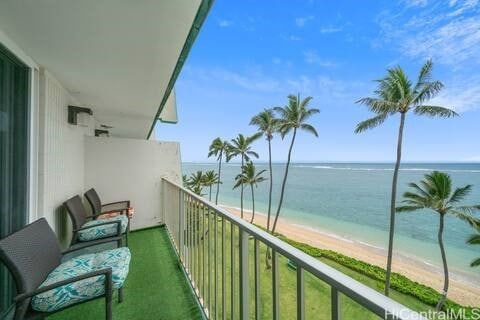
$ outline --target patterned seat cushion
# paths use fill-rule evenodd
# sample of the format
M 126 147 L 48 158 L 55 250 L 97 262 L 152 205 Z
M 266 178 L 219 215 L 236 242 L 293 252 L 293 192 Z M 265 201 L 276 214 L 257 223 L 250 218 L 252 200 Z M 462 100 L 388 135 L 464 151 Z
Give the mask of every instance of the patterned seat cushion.
M 125 247 L 103 251 L 98 253 L 82 255 L 71 259 L 63 263 L 52 271 L 41 285 L 40 288 L 63 280 L 93 271 L 108 268 L 112 268 L 112 276 L 113 288 L 117 289 L 122 287 L 128 273 L 131 256 L 129 249 Z M 105 289 L 104 284 L 104 275 L 103 275 L 82 280 L 53 289 L 37 295 L 32 298 L 31 304 L 33 309 L 42 312 L 52 312 L 61 309 L 70 305 L 94 298 L 103 294 Z
M 82 230 L 78 231 L 78 241 L 89 241 L 107 237 L 114 236 L 117 234 L 117 224 L 113 223 L 111 224 L 103 225 Z M 82 226 L 82 228 L 107 222 L 120 221 L 121 225 L 122 233 L 125 233 L 128 223 L 128 217 L 125 215 L 117 215 L 119 216 L 109 218 L 93 220 L 89 221 Z

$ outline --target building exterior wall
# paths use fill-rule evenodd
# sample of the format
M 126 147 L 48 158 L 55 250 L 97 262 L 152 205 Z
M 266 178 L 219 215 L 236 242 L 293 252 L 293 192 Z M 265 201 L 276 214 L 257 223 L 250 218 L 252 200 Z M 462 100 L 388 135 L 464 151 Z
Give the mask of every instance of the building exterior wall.
M 85 137 L 85 189 L 95 188 L 105 203 L 123 200 L 130 200 L 136 214 L 132 222 L 131 228 L 135 229 L 149 227 L 163 223 L 162 210 L 161 178 L 166 177 L 176 182 L 181 182 L 181 173 L 179 144 L 174 142 L 160 142 L 148 140 L 127 139 L 121 138 Z
M 69 240 L 70 221 L 67 217 L 62 207 L 62 203 L 67 199 L 77 194 L 83 194 L 84 188 L 84 182 L 85 136 L 93 134 L 93 125 L 86 126 L 72 125 L 67 123 L 67 108 L 69 104 L 75 104 L 75 100 L 71 96 L 54 77 L 45 70 L 40 70 L 39 139 L 38 174 L 38 217 L 45 217 L 49 223 L 53 227 L 63 244 L 67 244 Z

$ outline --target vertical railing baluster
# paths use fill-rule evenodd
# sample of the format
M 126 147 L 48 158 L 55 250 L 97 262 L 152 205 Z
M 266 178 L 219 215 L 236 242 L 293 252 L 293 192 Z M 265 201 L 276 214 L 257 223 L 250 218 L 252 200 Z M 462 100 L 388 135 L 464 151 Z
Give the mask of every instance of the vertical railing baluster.
M 196 272 L 197 273 L 196 280 L 196 286 L 198 291 L 198 295 L 200 295 L 200 285 L 201 279 L 200 272 L 200 258 L 201 260 L 200 253 L 200 209 L 199 204 L 197 200 L 195 200 L 196 218 L 196 253 L 197 257 Z
M 183 222 L 183 204 L 182 199 L 183 193 L 181 189 L 179 189 L 178 192 L 178 213 L 179 211 L 178 218 L 178 222 L 179 220 L 178 227 L 178 234 L 179 234 L 178 238 L 179 246 L 178 250 L 180 258 L 184 263 L 184 250 L 183 245 L 184 247 L 183 238 L 184 231 Z
M 235 246 L 234 242 L 235 228 L 234 224 L 230 221 L 231 229 L 231 245 L 230 243 L 231 249 L 230 253 L 231 257 L 231 291 L 230 293 L 231 297 L 231 319 L 235 319 Z
M 221 243 L 222 253 L 222 320 L 226 320 L 226 247 L 225 226 L 225 219 L 226 218 L 222 217 L 222 225 L 221 229 L 222 237 Z
M 202 203 L 202 234 L 201 238 L 202 246 L 202 301 L 203 299 L 204 309 L 206 306 L 205 296 L 206 298 L 205 289 L 205 262 L 205 207 Z
M 340 302 L 339 298 L 339 294 L 338 290 L 334 287 L 332 285 L 331 290 L 331 319 L 334 320 L 339 320 L 341 319 L 340 308 L 339 302 Z
M 297 320 L 304 320 L 305 318 L 305 305 L 304 286 L 304 271 L 302 267 L 297 263 Z
M 245 320 L 249 319 L 249 301 L 250 303 L 249 294 L 249 234 L 245 231 L 243 229 L 239 229 L 239 265 L 240 303 L 240 319 Z
M 207 218 L 208 216 L 207 225 L 207 249 L 208 253 L 207 258 L 207 271 L 208 287 L 207 300 L 209 313 L 210 319 L 211 317 L 211 265 L 211 240 L 210 242 L 211 234 L 211 219 L 212 213 L 210 209 L 210 207 L 208 207 L 207 212 Z
M 272 249 L 272 283 L 273 311 L 273 318 L 274 320 L 278 320 L 279 318 L 279 279 L 278 260 L 278 256 L 276 251 Z
M 259 242 L 257 238 L 255 238 L 254 241 L 254 278 L 255 276 L 254 283 L 255 305 L 255 318 L 256 320 L 260 319 L 260 265 L 259 256 L 260 252 L 259 247 Z
M 214 217 L 214 282 L 214 319 L 216 320 L 218 317 L 217 293 L 217 288 L 218 280 L 217 276 L 218 264 L 217 250 L 218 242 L 217 238 L 218 234 L 218 220 L 217 212 L 215 209 L 213 219 Z

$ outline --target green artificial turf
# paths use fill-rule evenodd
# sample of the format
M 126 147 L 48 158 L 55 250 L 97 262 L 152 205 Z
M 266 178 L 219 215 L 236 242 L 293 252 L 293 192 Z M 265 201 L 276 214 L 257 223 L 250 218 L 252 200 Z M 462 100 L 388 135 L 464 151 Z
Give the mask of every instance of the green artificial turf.
M 117 320 L 126 319 L 140 319 L 144 320 L 153 319 L 202 319 L 201 312 L 190 288 L 180 267 L 165 228 L 155 228 L 130 233 L 129 245 L 132 255 L 129 274 L 125 283 L 124 292 L 124 301 L 119 304 L 117 300 L 117 294 L 114 295 L 113 312 L 113 319 Z M 48 317 L 49 320 L 69 319 L 67 320 L 105 319 L 105 303 L 103 297 L 71 308 Z

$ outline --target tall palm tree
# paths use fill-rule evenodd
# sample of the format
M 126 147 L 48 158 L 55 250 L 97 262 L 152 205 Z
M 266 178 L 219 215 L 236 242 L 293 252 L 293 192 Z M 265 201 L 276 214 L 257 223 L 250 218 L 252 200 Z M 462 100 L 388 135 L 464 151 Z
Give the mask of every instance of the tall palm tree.
M 409 186 L 414 190 L 405 192 L 403 196 L 405 200 L 401 202 L 405 204 L 396 208 L 396 212 L 409 212 L 426 209 L 434 210 L 439 216 L 438 243 L 440 248 L 443 265 L 444 277 L 444 284 L 443 291 L 436 307 L 436 311 L 440 311 L 446 299 L 449 287 L 449 275 L 446 255 L 443 241 L 444 221 L 446 215 L 451 215 L 467 222 L 475 227 L 475 219 L 472 213 L 476 210 L 480 210 L 480 205 L 466 206 L 458 205 L 470 192 L 473 186 L 469 185 L 453 190 L 451 178 L 448 174 L 441 172 L 435 171 L 429 174 L 426 174 L 420 184 L 410 182 Z
M 245 166 L 245 161 L 249 161 L 251 157 L 259 158 L 258 154 L 252 150 L 252 143 L 260 137 L 262 133 L 258 133 L 251 136 L 246 137 L 242 134 L 239 134 L 236 138 L 231 140 L 231 144 L 227 148 L 228 152 L 227 153 L 227 161 L 230 161 L 233 157 L 240 156 L 241 158 L 241 167 Z M 241 188 L 241 218 L 243 218 L 243 205 L 244 187 L 242 183 Z
M 204 179 L 204 175 L 203 171 L 198 171 L 196 172 L 191 174 L 188 180 L 188 186 L 191 191 L 200 196 L 203 196 Z
M 251 189 L 252 203 L 252 216 L 250 222 L 252 224 L 254 219 L 255 213 L 255 204 L 254 191 L 254 187 L 257 187 L 258 183 L 260 183 L 266 180 L 262 175 L 267 170 L 262 170 L 257 173 L 253 162 L 249 161 L 246 165 L 242 167 L 242 173 L 236 176 L 235 181 L 234 189 L 242 185 L 249 185 Z
M 219 182 L 219 178 L 217 173 L 213 170 L 208 170 L 210 171 L 206 171 L 203 177 L 203 185 L 209 188 L 209 201 L 211 201 L 212 195 L 212 186 L 218 183 Z
M 470 237 L 467 241 L 468 244 L 475 245 L 480 245 L 480 233 L 478 233 L 470 236 Z M 473 260 L 470 265 L 472 267 L 480 267 L 480 257 Z
M 221 181 L 221 169 L 223 157 L 226 155 L 229 145 L 229 143 L 217 137 L 217 138 L 213 140 L 209 148 L 209 150 L 208 157 L 215 156 L 218 162 L 218 178 L 216 192 L 215 200 L 215 204 L 218 204 L 219 190 L 220 185 Z
M 250 125 L 253 125 L 257 127 L 259 132 L 263 134 L 268 142 L 269 162 L 269 197 L 268 201 L 267 224 L 267 232 L 270 228 L 271 210 L 273 180 L 272 160 L 271 151 L 271 141 L 275 132 L 277 132 L 278 124 L 278 119 L 276 119 L 273 109 L 266 109 L 254 116 L 251 120 Z
M 297 95 L 288 95 L 288 104 L 284 107 L 277 107 L 273 109 L 280 115 L 278 122 L 278 129 L 281 135 L 282 139 L 291 132 L 293 132 L 291 140 L 281 189 L 280 198 L 275 217 L 271 233 L 274 234 L 280 212 L 282 206 L 291 158 L 293 148 L 298 130 L 302 130 L 312 134 L 318 138 L 318 134 L 314 126 L 305 122 L 312 116 L 320 112 L 319 109 L 309 109 L 308 105 L 313 98 L 311 97 L 306 97 L 303 101 L 298 93 Z
M 397 145 L 396 158 L 391 189 L 389 239 L 387 257 L 387 268 L 385 286 L 385 296 L 389 294 L 393 252 L 393 245 L 395 226 L 395 213 L 398 177 L 402 154 L 402 149 L 403 133 L 405 124 L 406 116 L 410 111 L 416 115 L 423 116 L 448 118 L 458 115 L 454 111 L 445 107 L 429 105 L 428 101 L 438 94 L 444 86 L 440 81 L 432 80 L 432 61 L 428 60 L 422 67 L 414 85 L 405 73 L 402 68 L 398 66 L 387 70 L 387 74 L 383 79 L 377 80 L 378 86 L 374 92 L 375 97 L 362 98 L 356 102 L 367 106 L 369 110 L 375 114 L 375 116 L 359 123 L 355 129 L 355 133 L 360 133 L 378 126 L 382 124 L 388 117 L 399 114 L 400 120 Z

